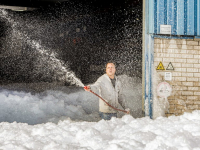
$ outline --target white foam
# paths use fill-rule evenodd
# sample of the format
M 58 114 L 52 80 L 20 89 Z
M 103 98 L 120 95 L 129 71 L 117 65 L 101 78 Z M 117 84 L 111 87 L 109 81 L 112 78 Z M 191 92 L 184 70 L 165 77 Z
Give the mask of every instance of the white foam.
M 59 150 L 63 149 L 74 150 L 87 150 L 91 149 L 98 150 L 103 149 L 108 150 L 113 149 L 122 150 L 126 149 L 127 150 L 158 150 L 162 149 L 171 150 L 198 150 L 200 146 L 199 139 L 200 141 L 200 111 L 195 111 L 192 113 L 185 113 L 184 115 L 176 117 L 174 116 L 168 118 L 160 117 L 154 120 L 152 120 L 147 117 L 136 119 L 129 115 L 124 115 L 121 119 L 117 118 L 113 118 L 109 121 L 101 120 L 97 122 L 75 122 L 69 119 L 66 119 L 57 123 L 59 124 L 50 123 L 34 125 L 34 126 L 23 123 L 8 123 L 4 122 L 0 123 L 0 149 L 6 150 L 9 149 L 28 149 L 32 150 L 39 149 L 54 149 Z

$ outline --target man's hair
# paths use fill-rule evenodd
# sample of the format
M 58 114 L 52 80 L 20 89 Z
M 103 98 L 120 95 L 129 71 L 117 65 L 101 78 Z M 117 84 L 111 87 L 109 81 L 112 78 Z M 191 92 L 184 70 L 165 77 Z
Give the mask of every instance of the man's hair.
M 108 60 L 105 66 L 107 69 L 107 65 L 110 63 L 114 64 L 116 68 L 116 64 L 113 60 L 109 60 L 109 62 Z

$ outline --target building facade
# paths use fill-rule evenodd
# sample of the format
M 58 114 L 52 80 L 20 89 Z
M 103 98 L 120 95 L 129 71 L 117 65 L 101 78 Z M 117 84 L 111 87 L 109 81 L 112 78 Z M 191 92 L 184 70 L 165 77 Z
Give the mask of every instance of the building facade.
M 143 94 L 144 110 L 146 115 L 155 118 L 159 116 L 181 115 L 185 112 L 191 112 L 200 109 L 200 33 L 200 0 L 143 0 Z M 169 85 L 169 89 L 165 88 L 165 83 Z M 167 92 L 170 92 L 169 96 Z

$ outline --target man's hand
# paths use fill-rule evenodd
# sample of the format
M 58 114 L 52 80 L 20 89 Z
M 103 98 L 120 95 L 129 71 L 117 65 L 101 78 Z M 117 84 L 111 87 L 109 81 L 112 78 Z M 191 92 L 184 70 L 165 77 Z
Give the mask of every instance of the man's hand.
M 84 86 L 84 90 L 89 92 L 90 90 L 90 86 Z
M 127 108 L 124 110 L 128 113 L 126 114 L 130 114 L 130 110 L 131 109 Z

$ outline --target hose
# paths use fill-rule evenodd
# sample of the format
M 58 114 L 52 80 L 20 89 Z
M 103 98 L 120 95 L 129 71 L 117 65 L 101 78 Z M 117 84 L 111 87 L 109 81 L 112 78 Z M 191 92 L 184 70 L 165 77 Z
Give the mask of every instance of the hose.
M 100 96 L 91 90 L 86 87 L 88 86 L 86 86 L 83 88 L 89 90 L 89 92 L 90 92 L 98 97 L 106 103 L 107 105 L 115 110 L 123 112 L 128 114 L 131 113 L 125 110 L 122 110 L 114 107 L 111 105 L 105 100 Z

